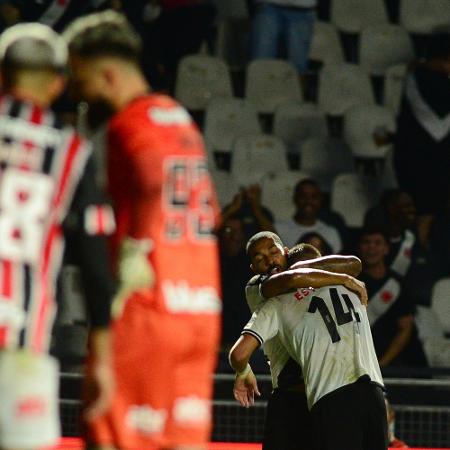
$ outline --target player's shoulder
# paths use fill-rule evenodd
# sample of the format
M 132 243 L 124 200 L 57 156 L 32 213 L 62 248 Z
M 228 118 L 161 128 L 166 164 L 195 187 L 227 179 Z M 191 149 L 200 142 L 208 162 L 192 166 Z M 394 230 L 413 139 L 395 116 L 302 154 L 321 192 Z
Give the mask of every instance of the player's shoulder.
M 113 117 L 110 123 L 110 131 L 117 131 L 132 128 L 136 131 L 150 130 L 153 127 L 184 126 L 188 126 L 193 124 L 192 118 L 184 107 L 175 100 L 167 95 L 155 94 L 151 94 L 136 99 Z M 141 127 L 145 124 L 144 128 Z
M 268 275 L 254 275 L 248 282 L 246 286 L 248 287 L 257 286 L 258 286 L 264 282 L 268 277 Z

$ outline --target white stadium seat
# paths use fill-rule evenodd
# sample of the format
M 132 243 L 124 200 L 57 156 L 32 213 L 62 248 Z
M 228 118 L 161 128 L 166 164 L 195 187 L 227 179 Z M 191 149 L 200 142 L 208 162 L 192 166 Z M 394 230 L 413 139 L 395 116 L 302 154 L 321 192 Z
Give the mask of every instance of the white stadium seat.
M 450 278 L 443 278 L 435 282 L 433 286 L 431 298 L 431 307 L 434 312 L 435 313 L 444 332 L 445 333 L 450 333 Z
M 388 23 L 388 15 L 383 0 L 331 0 L 331 8 L 330 12 L 331 18 L 331 22 L 341 31 L 349 33 L 359 33 L 365 26 L 373 24 Z
M 325 64 L 344 63 L 344 54 L 339 37 L 338 32 L 333 24 L 320 21 L 316 21 L 314 25 L 314 30 L 309 55 L 309 59 L 313 61 L 318 61 Z
M 325 191 L 329 191 L 333 180 L 336 175 L 343 172 L 348 172 L 353 170 L 353 163 L 352 156 L 349 150 L 341 140 L 324 137 L 312 137 L 303 142 L 300 149 L 301 159 L 301 169 L 307 173 L 311 174 L 313 178 L 317 180 Z
M 262 204 L 268 208 L 274 215 L 276 221 L 284 220 L 292 217 L 295 211 L 295 206 L 293 202 L 293 194 L 295 185 L 301 180 L 306 178 L 310 178 L 310 175 L 302 171 L 289 171 L 285 172 L 280 172 L 264 178 L 262 186 Z
M 411 38 L 406 30 L 401 25 L 385 24 L 383 25 L 372 25 L 363 29 L 360 36 L 359 53 L 359 64 L 367 70 L 371 75 L 384 75 L 388 67 L 400 63 L 410 63 L 415 57 L 413 43 Z
M 361 106 L 356 106 L 347 110 L 344 116 L 344 139 L 349 146 L 354 156 L 358 158 L 379 159 L 383 159 L 392 147 L 392 144 L 377 146 L 374 139 L 374 133 L 391 133 L 395 132 L 396 126 L 394 114 L 387 108 L 377 105 L 363 105 Z
M 448 26 L 450 22 L 450 2 L 447 0 L 404 0 L 400 2 L 400 22 L 410 33 L 421 34 L 427 34 L 432 32 L 435 28 L 443 26 Z
M 247 186 L 254 183 L 259 183 L 265 176 L 276 173 L 288 171 L 288 163 L 286 153 L 286 149 L 282 141 L 275 136 L 263 134 L 244 136 L 237 139 L 233 147 L 231 163 L 231 173 L 239 186 Z
M 368 209 L 376 204 L 378 196 L 378 191 L 376 185 L 366 178 L 355 174 L 340 174 L 334 179 L 331 191 L 331 209 L 341 214 L 348 227 L 361 227 L 363 224 L 364 216 Z
M 298 145 L 309 137 L 318 136 L 325 137 L 328 133 L 326 115 L 316 104 L 308 103 L 289 102 L 281 105 L 275 111 L 273 127 L 273 134 L 281 138 L 288 148 L 288 152 L 294 150 Z
M 400 64 L 389 67 L 386 71 L 384 83 L 383 104 L 387 107 L 396 115 L 399 113 L 404 86 L 405 81 L 407 73 L 407 66 L 404 64 Z
M 242 99 L 232 98 L 228 99 L 224 98 L 216 98 L 211 101 L 206 110 L 205 118 L 204 133 L 205 139 L 207 146 L 210 151 L 230 152 L 235 139 L 241 136 L 249 134 L 259 133 L 261 129 L 258 119 L 257 113 L 253 105 L 249 102 Z
M 234 196 L 238 193 L 239 189 L 233 177 L 230 172 L 215 170 L 211 170 L 211 175 L 216 189 L 218 201 L 221 208 L 223 208 L 231 202 Z
M 342 116 L 346 110 L 355 105 L 374 104 L 375 100 L 373 91 L 368 73 L 362 68 L 354 64 L 345 63 L 325 66 L 320 72 L 319 81 L 318 104 L 328 114 L 334 116 Z
M 259 113 L 273 113 L 279 105 L 289 100 L 302 101 L 303 97 L 299 81 L 298 73 L 295 67 L 287 61 L 275 59 L 257 59 L 248 64 L 246 78 L 245 97 L 253 103 Z
M 175 97 L 179 101 L 187 108 L 191 110 L 204 110 L 212 98 L 217 97 L 233 97 L 231 78 L 227 65 L 222 59 L 207 55 L 189 55 L 181 59 L 177 72 L 175 90 Z

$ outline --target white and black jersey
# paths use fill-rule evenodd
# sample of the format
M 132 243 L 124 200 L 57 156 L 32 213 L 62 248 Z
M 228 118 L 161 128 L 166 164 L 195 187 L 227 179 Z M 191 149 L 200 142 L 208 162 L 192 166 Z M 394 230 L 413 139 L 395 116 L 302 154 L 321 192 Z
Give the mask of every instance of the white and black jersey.
M 269 361 L 273 389 L 276 389 L 280 385 L 284 387 L 288 387 L 302 383 L 303 379 L 300 368 L 297 364 L 293 364 L 290 356 L 285 347 L 278 336 L 266 340 L 262 345 L 264 353 L 267 357 Z M 266 300 L 261 293 L 260 287 L 263 281 L 268 277 L 264 275 L 257 275 L 250 280 L 246 287 L 246 299 L 250 310 L 253 314 Z
M 108 265 L 106 243 L 103 235 L 113 232 L 114 222 L 111 209 L 104 202 L 95 184 L 90 161 L 90 146 L 76 134 L 72 128 L 63 126 L 50 111 L 44 110 L 31 103 L 18 100 L 4 95 L 0 101 L 0 348 L 15 348 L 26 347 L 38 351 L 48 351 L 50 332 L 55 312 L 55 287 L 63 256 L 66 228 L 72 234 L 71 241 L 80 257 L 85 271 L 86 288 L 93 326 L 102 326 L 107 324 L 109 317 L 109 303 L 112 292 L 112 281 L 107 269 Z
M 305 381 L 308 403 L 310 408 L 321 398 L 329 393 L 354 382 L 364 375 L 368 375 L 371 381 L 383 386 L 383 382 L 374 348 L 366 310 L 356 295 L 342 286 L 329 286 L 317 290 L 309 289 L 301 289 L 296 292 L 273 298 L 260 305 L 244 329 L 243 333 L 249 333 L 259 340 L 261 344 L 277 336 L 290 354 L 301 365 Z

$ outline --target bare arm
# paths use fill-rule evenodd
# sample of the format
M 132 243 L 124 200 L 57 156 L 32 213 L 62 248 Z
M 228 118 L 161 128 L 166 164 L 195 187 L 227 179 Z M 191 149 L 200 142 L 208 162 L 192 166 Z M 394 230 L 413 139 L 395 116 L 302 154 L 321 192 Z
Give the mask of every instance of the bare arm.
M 229 354 L 229 361 L 231 366 L 235 371 L 236 373 L 240 373 L 244 371 L 248 363 L 250 358 L 254 351 L 258 348 L 260 344 L 258 340 L 250 334 L 242 334 L 233 346 Z
M 273 275 L 261 284 L 261 292 L 264 297 L 268 298 L 294 291 L 299 288 L 319 288 L 331 285 L 342 285 L 355 292 L 359 296 L 362 303 L 366 305 L 368 301 L 367 294 L 364 283 L 347 274 L 330 272 L 324 270 L 305 268 L 290 270 Z
M 361 261 L 358 257 L 350 255 L 346 256 L 342 255 L 330 255 L 322 257 L 298 262 L 292 265 L 291 269 L 304 268 L 320 269 L 326 271 L 340 273 L 344 273 L 356 277 L 361 273 L 362 267 Z
M 379 359 L 379 363 L 381 367 L 386 367 L 394 360 L 410 341 L 413 329 L 413 316 L 410 314 L 399 318 L 397 323 L 398 327 L 398 331 L 397 333 L 384 353 Z
M 236 376 L 233 391 L 234 397 L 242 406 L 247 407 L 251 406 L 254 402 L 254 395 L 260 395 L 257 384 L 255 375 L 253 373 L 248 362 L 252 354 L 260 345 L 257 339 L 249 334 L 242 334 L 233 346 L 229 354 L 229 363 L 236 372 Z

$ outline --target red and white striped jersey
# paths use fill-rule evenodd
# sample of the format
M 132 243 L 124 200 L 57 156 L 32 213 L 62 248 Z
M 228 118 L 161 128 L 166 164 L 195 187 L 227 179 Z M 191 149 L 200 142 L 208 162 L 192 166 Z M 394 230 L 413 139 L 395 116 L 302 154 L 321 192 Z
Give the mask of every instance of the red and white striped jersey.
M 63 223 L 73 205 L 84 214 L 85 232 L 95 234 L 110 227 L 111 215 L 107 210 L 74 197 L 75 192 L 84 195 L 80 188 L 91 151 L 89 145 L 77 135 L 73 129 L 62 125 L 52 112 L 40 108 L 28 102 L 21 101 L 5 95 L 0 100 L 0 348 L 26 347 L 38 351 L 47 351 L 55 312 L 55 286 L 62 259 L 64 246 Z M 80 218 L 72 217 L 74 223 L 80 222 Z

